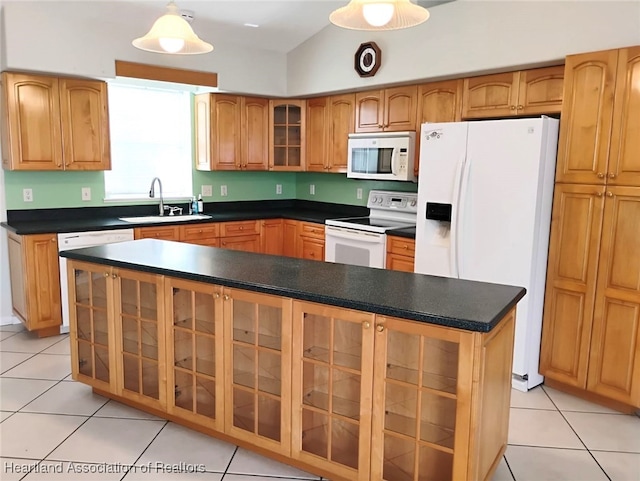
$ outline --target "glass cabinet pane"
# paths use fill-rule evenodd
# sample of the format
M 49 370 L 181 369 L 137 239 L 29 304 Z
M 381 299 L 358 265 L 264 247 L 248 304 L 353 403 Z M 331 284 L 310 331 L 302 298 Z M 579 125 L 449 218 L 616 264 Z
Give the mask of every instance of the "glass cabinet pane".
M 302 316 L 302 445 L 302 451 L 320 456 L 332 462 L 358 470 L 360 438 L 361 387 L 362 377 L 363 325 L 361 320 L 356 321 L 305 311 Z
M 89 272 L 81 270 L 75 270 L 75 291 L 76 303 L 86 305 L 90 304 L 89 277 Z
M 237 297 L 232 300 L 232 315 L 231 322 L 233 329 L 232 362 L 233 400 L 233 426 L 252 434 L 281 443 L 282 429 L 281 421 L 282 357 L 282 309 L 277 302 L 270 301 L 261 302 L 261 295 L 253 295 L 243 298 Z
M 279 105 L 281 106 L 276 106 L 274 109 L 274 124 L 286 124 L 287 120 L 287 106 L 285 105 Z
M 384 437 L 384 450 L 383 477 L 385 481 L 414 481 L 415 465 L 415 452 L 416 448 L 414 443 L 402 438 L 385 434 Z M 445 480 L 451 478 L 441 478 Z
M 299 106 L 295 105 L 287 105 L 288 112 L 288 124 L 300 124 L 301 122 L 301 109 Z
M 212 292 L 199 292 L 192 289 L 172 287 L 172 311 L 173 322 L 172 339 L 175 392 L 173 402 L 175 406 L 196 415 L 215 420 L 216 416 L 216 305 Z
M 402 381 L 416 385 L 418 384 L 418 372 L 416 366 L 419 359 L 420 337 L 396 331 L 388 330 L 387 353 L 387 378 Z
M 422 370 L 423 374 L 422 385 L 437 390 L 456 394 L 458 362 L 458 344 L 452 342 L 431 338 L 424 338 L 424 357 Z
M 107 277 L 101 272 L 96 273 L 91 273 L 91 279 L 92 287 L 91 292 L 92 306 L 97 307 L 106 308 L 107 299 L 106 292 L 106 283 Z

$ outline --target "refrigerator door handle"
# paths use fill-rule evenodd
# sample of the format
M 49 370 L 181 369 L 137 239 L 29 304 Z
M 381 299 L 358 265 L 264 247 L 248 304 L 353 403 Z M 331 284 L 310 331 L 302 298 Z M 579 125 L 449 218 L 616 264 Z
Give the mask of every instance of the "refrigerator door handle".
M 462 173 L 462 176 L 460 186 L 460 194 L 458 200 L 459 204 L 458 205 L 456 223 L 456 245 L 455 249 L 456 253 L 456 261 L 458 272 L 458 278 L 464 278 L 464 257 L 461 252 L 461 239 L 464 239 L 465 212 L 466 196 L 468 189 L 471 164 L 471 159 L 466 159 Z
M 453 195 L 454 207 L 452 214 L 450 237 L 450 268 L 451 276 L 455 278 L 459 278 L 458 265 L 458 234 L 457 230 L 459 212 L 458 211 L 458 207 L 460 203 L 462 177 L 465 166 L 465 159 L 463 156 L 459 162 L 454 182 L 454 191 Z

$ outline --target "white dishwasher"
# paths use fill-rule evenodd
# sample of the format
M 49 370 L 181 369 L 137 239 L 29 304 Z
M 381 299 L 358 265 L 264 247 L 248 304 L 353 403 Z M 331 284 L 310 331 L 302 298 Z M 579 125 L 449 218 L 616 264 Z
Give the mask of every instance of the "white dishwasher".
M 109 230 L 85 232 L 63 233 L 58 234 L 58 251 L 61 252 L 67 250 L 90 247 L 112 243 L 134 240 L 134 231 L 131 227 L 127 229 Z M 60 270 L 61 302 L 63 324 L 62 322 L 61 332 L 69 332 L 69 311 L 68 288 L 67 259 L 59 256 Z

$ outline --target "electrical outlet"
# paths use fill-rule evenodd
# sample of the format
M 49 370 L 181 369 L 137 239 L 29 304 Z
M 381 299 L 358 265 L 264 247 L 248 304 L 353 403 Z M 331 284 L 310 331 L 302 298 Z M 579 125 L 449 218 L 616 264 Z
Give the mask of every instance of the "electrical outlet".
M 227 196 L 228 191 L 227 190 L 227 185 L 221 185 L 220 191 L 220 195 L 223 197 Z
M 276 194 L 281 195 L 282 193 L 282 184 L 276 184 Z
M 311 195 L 315 195 L 315 184 L 310 184 L 309 189 L 310 196 Z
M 363 197 L 363 189 L 361 188 L 357 188 L 356 193 L 356 195 L 357 199 L 361 200 Z
M 212 197 L 212 185 L 202 185 L 201 189 L 201 193 L 203 197 Z
M 32 202 L 33 200 L 33 192 L 31 188 L 27 188 L 23 189 L 23 201 L 26 202 Z
M 82 201 L 90 201 L 91 199 L 91 188 L 89 187 L 83 187 L 81 190 L 81 195 Z

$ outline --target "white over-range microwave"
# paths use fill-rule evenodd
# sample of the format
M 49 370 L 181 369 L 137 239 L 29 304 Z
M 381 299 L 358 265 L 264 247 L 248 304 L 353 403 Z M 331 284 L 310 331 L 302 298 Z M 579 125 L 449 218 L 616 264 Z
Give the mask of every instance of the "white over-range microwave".
M 408 181 L 417 181 L 414 172 L 415 150 L 415 132 L 402 132 L 357 133 L 349 134 L 348 143 L 348 164 L 347 177 L 362 179 Z

